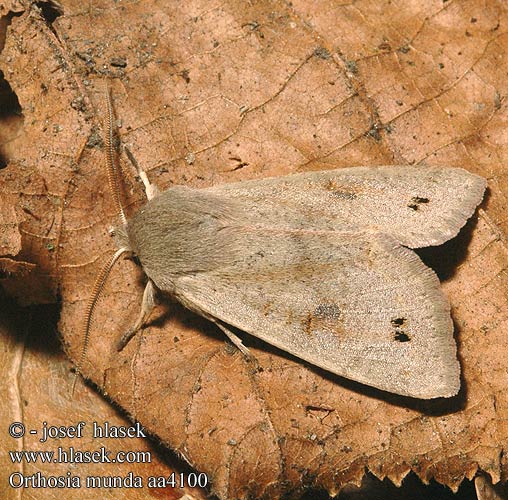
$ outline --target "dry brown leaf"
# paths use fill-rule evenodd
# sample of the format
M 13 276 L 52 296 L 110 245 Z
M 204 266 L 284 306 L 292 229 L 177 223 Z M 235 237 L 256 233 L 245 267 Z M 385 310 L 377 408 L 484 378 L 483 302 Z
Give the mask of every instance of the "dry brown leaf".
M 150 475 L 168 477 L 179 472 L 183 465 L 173 456 L 147 439 L 140 437 L 117 439 L 93 436 L 94 423 L 104 429 L 106 421 L 110 427 L 132 425 L 111 404 L 94 391 L 80 391 L 80 398 L 71 398 L 69 380 L 69 364 L 61 350 L 53 328 L 56 320 L 55 308 L 34 308 L 23 310 L 2 299 L 0 308 L 3 312 L 0 319 L 0 393 L 3 399 L 0 408 L 0 420 L 3 431 L 0 437 L 0 496 L 5 500 L 22 498 L 51 500 L 63 497 L 70 500 L 88 498 L 97 493 L 97 498 L 105 498 L 104 492 L 110 490 L 108 498 L 123 499 L 127 490 L 130 499 L 141 500 L 146 498 L 147 490 L 152 496 L 172 500 L 178 500 L 185 494 L 191 494 L 194 500 L 204 500 L 205 492 L 188 488 L 126 488 L 130 481 L 134 484 L 138 475 L 146 484 Z M 53 453 L 53 460 L 44 461 L 40 458 L 35 462 L 27 460 L 16 461 L 12 454 L 33 453 Z M 54 430 L 42 430 L 62 426 L 78 429 L 81 421 L 81 434 L 74 437 L 52 437 Z M 110 481 L 115 484 L 121 478 L 123 487 L 90 489 L 85 487 L 87 479 L 97 485 Z M 75 485 L 64 489 L 46 486 L 59 477 L 64 483 Z M 89 453 L 99 463 L 80 463 L 80 453 Z M 23 476 L 32 478 L 32 487 L 20 488 Z M 24 434 L 14 438 L 15 433 L 23 433 L 17 422 L 24 424 Z M 123 460 L 113 464 L 106 462 L 103 456 L 110 460 Z M 79 488 L 75 486 L 78 478 L 81 482 Z M 33 429 L 38 434 L 30 434 Z
M 494 486 L 492 483 L 491 479 L 487 476 L 480 474 L 475 479 L 475 487 L 478 500 L 502 500 L 508 498 L 508 487 L 498 484 Z
M 2 193 L 16 198 L 15 207 L 0 223 L 11 256 L 37 265 L 37 274 L 31 273 L 30 290 L 38 290 L 33 299 L 48 298 L 58 290 L 63 300 L 60 327 L 69 356 L 76 361 L 83 343 L 80 334 L 86 301 L 99 268 L 115 247 L 107 231 L 116 221 L 104 169 L 101 142 L 105 81 L 110 81 L 122 138 L 159 188 L 181 183 L 196 187 L 307 170 L 346 166 L 407 163 L 460 166 L 489 179 L 490 193 L 477 217 L 457 239 L 423 255 L 439 273 L 451 302 L 464 381 L 459 396 L 446 401 L 419 402 L 383 393 L 323 373 L 248 337 L 247 341 L 264 370 L 256 373 L 212 325 L 166 300 L 152 317 L 151 326 L 138 335 L 120 355 L 114 351 L 115 342 L 136 318 L 142 292 L 142 274 L 132 262 L 122 260 L 111 275 L 97 309 L 84 375 L 132 416 L 211 479 L 214 491 L 222 498 L 265 495 L 269 498 L 313 484 L 334 493 L 345 483 L 361 481 L 365 468 L 398 484 L 411 469 L 427 482 L 432 477 L 454 489 L 481 468 L 497 482 L 508 478 L 505 444 L 508 436 L 507 358 L 505 335 L 507 329 L 506 234 L 504 165 L 508 160 L 506 80 L 508 69 L 508 11 L 502 1 L 394 2 L 369 0 L 336 4 L 297 2 L 192 2 L 95 3 L 84 9 L 80 2 L 65 1 L 62 16 L 49 1 L 9 14 L 9 5 L 1 11 L 9 22 L 0 62 L 4 76 L 18 97 L 24 120 L 15 137 L 0 145 L 8 166 L 0 172 Z M 124 164 L 129 214 L 143 203 L 143 193 L 128 164 Z M 76 401 L 91 397 L 81 385 Z

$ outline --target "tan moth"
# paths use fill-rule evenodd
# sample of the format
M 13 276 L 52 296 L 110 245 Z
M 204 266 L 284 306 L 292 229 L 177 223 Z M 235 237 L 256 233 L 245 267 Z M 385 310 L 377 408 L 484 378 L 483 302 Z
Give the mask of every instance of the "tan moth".
M 84 346 L 78 372 L 86 355 L 91 317 L 107 275 L 120 254 L 135 254 L 148 278 L 138 322 L 120 341 L 120 349 L 144 323 L 152 307 L 156 290 L 171 294 L 186 307 L 215 323 L 247 356 L 249 352 L 230 327 L 246 332 L 307 362 L 341 376 L 400 395 L 426 399 L 454 396 L 460 388 L 460 372 L 449 305 L 435 273 L 426 266 L 412 249 L 442 244 L 457 235 L 482 199 L 486 185 L 485 179 L 459 168 L 394 166 L 378 167 L 357 167 L 297 174 L 197 189 L 177 186 L 160 193 L 149 183 L 146 172 L 139 170 L 149 201 L 127 221 L 121 207 L 113 160 L 112 135 L 112 106 L 108 99 L 110 127 L 107 143 L 109 180 L 122 222 L 115 232 L 120 247 L 98 278 L 87 309 Z

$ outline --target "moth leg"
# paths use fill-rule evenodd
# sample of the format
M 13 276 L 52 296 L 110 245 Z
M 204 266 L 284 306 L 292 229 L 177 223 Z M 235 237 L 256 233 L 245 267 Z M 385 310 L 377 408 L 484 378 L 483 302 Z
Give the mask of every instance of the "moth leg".
M 117 343 L 117 351 L 122 351 L 127 344 L 135 334 L 139 330 L 143 327 L 155 304 L 155 300 L 156 290 L 151 280 L 148 280 L 144 290 L 140 313 L 134 325 L 130 329 L 125 332 Z
M 219 321 L 213 321 L 226 335 L 229 339 L 242 353 L 248 360 L 253 362 L 257 362 L 256 358 L 250 351 L 242 342 L 240 338 Z
M 160 193 L 157 187 L 149 181 L 146 171 L 140 166 L 130 150 L 129 150 L 127 146 L 123 146 L 127 156 L 135 168 L 144 185 L 147 198 L 147 200 L 150 200 Z

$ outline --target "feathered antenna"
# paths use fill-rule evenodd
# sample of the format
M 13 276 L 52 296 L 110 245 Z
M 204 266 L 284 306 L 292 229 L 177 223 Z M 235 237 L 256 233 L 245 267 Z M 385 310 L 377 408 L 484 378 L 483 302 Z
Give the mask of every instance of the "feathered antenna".
M 87 353 L 89 342 L 91 322 L 96 305 L 103 289 L 108 276 L 112 268 L 121 255 L 131 250 L 126 247 L 120 247 L 115 253 L 109 261 L 101 270 L 97 277 L 87 304 L 85 315 L 85 321 L 82 332 L 83 343 L 81 355 L 75 369 L 75 375 L 72 387 L 72 394 L 74 394 L 75 385 L 80 374 Z M 115 166 L 115 158 L 113 140 L 114 118 L 112 102 L 109 87 L 106 90 L 106 98 L 108 117 L 107 133 L 105 134 L 106 162 L 108 181 L 116 208 L 123 226 L 127 225 L 127 220 L 121 202 L 117 170 Z
M 106 161 L 108 181 L 115 205 L 123 226 L 127 225 L 127 220 L 122 205 L 120 197 L 120 192 L 117 171 L 115 164 L 114 143 L 113 145 L 114 137 L 114 128 L 113 124 L 114 120 L 114 116 L 110 90 L 108 86 L 106 92 L 106 96 L 108 116 L 108 130 L 105 138 L 106 154 Z
M 81 355 L 75 370 L 75 375 L 72 387 L 72 395 L 74 391 L 77 379 L 81 373 L 81 369 L 83 365 L 89 345 L 90 329 L 91 322 L 96 305 L 105 284 L 107 278 L 113 266 L 122 254 L 129 251 L 127 247 L 123 247 L 118 249 L 107 264 L 103 267 L 97 277 L 86 307 L 85 320 L 82 333 L 83 343 Z

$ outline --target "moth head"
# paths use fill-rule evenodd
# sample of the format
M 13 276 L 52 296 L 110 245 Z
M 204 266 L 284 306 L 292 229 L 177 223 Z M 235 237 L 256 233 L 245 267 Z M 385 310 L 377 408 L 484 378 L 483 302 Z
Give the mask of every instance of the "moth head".
M 127 225 L 119 225 L 109 229 L 109 234 L 114 240 L 116 244 L 117 248 L 124 248 L 127 253 L 134 254 L 127 229 Z

